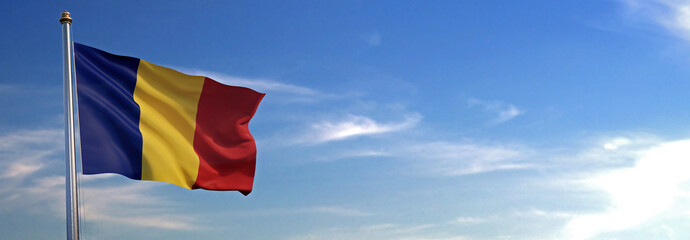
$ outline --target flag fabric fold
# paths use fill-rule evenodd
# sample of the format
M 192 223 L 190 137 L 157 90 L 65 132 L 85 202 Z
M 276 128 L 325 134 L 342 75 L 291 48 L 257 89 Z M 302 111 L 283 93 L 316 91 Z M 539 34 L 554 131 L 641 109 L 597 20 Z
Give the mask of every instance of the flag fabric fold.
M 159 66 L 137 58 L 115 55 L 78 43 L 74 44 L 79 119 L 82 159 L 83 174 L 116 173 L 132 179 L 168 182 L 188 189 L 237 190 L 246 195 L 252 191 L 256 160 L 256 144 L 248 129 L 248 124 L 265 94 L 247 88 L 226 85 L 206 77 L 187 75 L 171 69 Z

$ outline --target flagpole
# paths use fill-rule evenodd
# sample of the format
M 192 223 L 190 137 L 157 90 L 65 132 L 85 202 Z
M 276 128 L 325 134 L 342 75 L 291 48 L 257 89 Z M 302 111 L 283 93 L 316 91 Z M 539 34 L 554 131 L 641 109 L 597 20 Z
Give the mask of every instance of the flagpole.
M 66 167 L 67 171 L 65 183 L 66 183 L 66 216 L 67 240 L 79 240 L 79 227 L 76 170 L 76 156 L 75 133 L 74 106 L 74 86 L 73 47 L 71 29 L 72 19 L 69 12 L 63 11 L 59 20 L 62 26 L 63 58 L 64 110 L 65 120 L 65 127 Z

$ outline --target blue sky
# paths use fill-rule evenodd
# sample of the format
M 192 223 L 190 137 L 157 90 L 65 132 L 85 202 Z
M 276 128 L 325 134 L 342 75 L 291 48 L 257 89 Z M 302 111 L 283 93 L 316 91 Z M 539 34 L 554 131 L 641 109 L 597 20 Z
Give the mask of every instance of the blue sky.
M 0 232 L 4 239 L 54 239 L 64 235 L 64 158 L 60 11 L 72 12 L 74 40 L 116 54 L 139 57 L 153 63 L 267 93 L 249 127 L 258 143 L 258 160 L 254 190 L 247 198 L 236 192 L 191 191 L 166 183 L 133 181 L 112 173 L 82 177 L 84 239 L 275 239 L 298 240 L 331 239 L 477 240 L 494 239 L 690 239 L 690 80 L 690 1 L 668 0 L 579 1 L 296 1 L 106 1 L 102 2 L 6 1 L 0 3 L 6 22 L 0 41 L 0 102 Z

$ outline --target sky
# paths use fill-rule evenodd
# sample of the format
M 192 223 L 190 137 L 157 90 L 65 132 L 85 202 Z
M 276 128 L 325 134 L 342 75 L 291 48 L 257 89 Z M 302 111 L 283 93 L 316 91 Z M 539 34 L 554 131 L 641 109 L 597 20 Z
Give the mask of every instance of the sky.
M 5 23 L 0 40 L 0 170 L 0 233 L 3 239 L 59 239 L 65 236 L 64 182 L 65 166 L 60 13 L 65 9 L 73 14 L 73 40 L 119 55 L 133 56 L 190 74 L 207 76 L 224 83 L 248 87 L 267 94 L 249 126 L 258 148 L 254 190 L 248 197 L 236 192 L 189 190 L 163 182 L 135 181 L 113 174 L 81 176 L 82 239 L 128 239 L 441 240 L 518 240 L 690 239 L 690 0 L 463 1 L 152 1 L 1 1 Z

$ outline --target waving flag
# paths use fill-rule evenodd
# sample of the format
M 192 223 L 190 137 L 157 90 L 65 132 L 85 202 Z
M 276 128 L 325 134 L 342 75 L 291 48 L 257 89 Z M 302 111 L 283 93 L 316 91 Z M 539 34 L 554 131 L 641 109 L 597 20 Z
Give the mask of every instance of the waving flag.
M 252 190 L 256 158 L 256 145 L 248 129 L 248 124 L 265 94 L 247 88 L 225 85 L 206 77 L 187 75 L 171 69 L 155 65 L 137 58 L 115 55 L 78 43 L 74 43 L 79 118 L 83 174 L 117 173 L 136 180 L 149 180 L 167 182 L 189 189 L 228 190 L 237 190 L 246 195 Z

